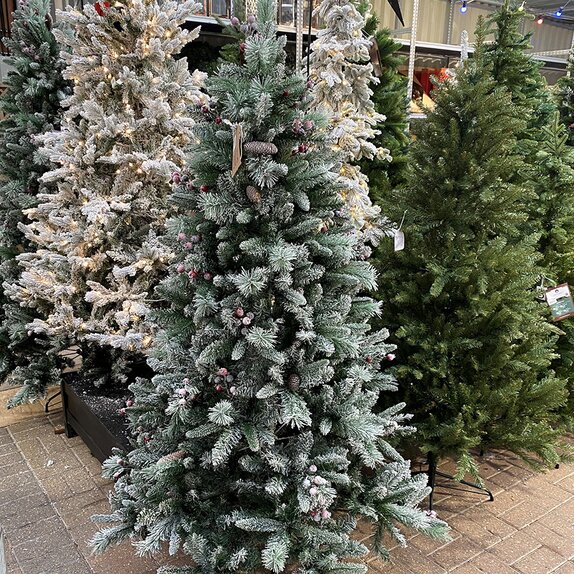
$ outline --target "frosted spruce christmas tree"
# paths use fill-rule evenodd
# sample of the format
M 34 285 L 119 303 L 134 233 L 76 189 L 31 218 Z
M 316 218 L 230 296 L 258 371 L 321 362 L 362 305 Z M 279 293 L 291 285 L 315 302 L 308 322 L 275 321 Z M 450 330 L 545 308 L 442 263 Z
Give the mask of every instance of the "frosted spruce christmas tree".
M 65 101 L 66 108 L 62 129 L 44 135 L 42 153 L 57 166 L 41 178 L 45 184 L 57 184 L 56 191 L 39 195 L 40 205 L 25 212 L 32 222 L 21 227 L 27 239 L 37 245 L 37 252 L 19 256 L 22 272 L 20 282 L 10 285 L 8 290 L 21 305 L 34 309 L 40 315 L 29 326 L 31 332 L 48 335 L 55 352 L 80 342 L 86 369 L 95 363 L 104 380 L 113 366 L 117 377 L 130 361 L 128 353 L 145 351 L 152 339 L 151 325 L 146 319 L 153 298 L 152 289 L 171 261 L 171 251 L 157 239 L 171 211 L 166 199 L 184 163 L 183 149 L 189 142 L 193 122 L 187 114 L 187 107 L 205 104 L 205 97 L 199 90 L 203 74 L 189 75 L 186 61 L 172 58 L 200 32 L 183 30 L 179 25 L 200 6 L 191 2 L 158 2 L 154 0 L 129 0 L 110 7 L 108 2 L 85 6 L 83 13 L 72 8 L 60 16 L 74 34 L 58 33 L 58 40 L 72 52 L 64 55 L 67 65 L 64 75 L 74 82 L 73 95 Z
M 310 64 L 310 76 L 314 83 L 315 106 L 327 110 L 331 117 L 331 138 L 335 151 L 341 151 L 342 161 L 338 167 L 346 209 L 358 229 L 364 232 L 367 238 L 375 240 L 384 221 L 380 215 L 380 208 L 372 204 L 369 194 L 368 178 L 362 172 L 358 162 L 362 159 L 391 159 L 388 149 L 376 146 L 372 141 L 380 132 L 375 127 L 386 119 L 376 111 L 372 100 L 373 92 L 371 86 L 380 82 L 374 73 L 370 52 L 373 39 L 363 36 L 366 21 L 353 2 L 348 0 L 322 0 L 315 12 L 324 26 L 318 33 L 317 38 L 311 45 Z
M 111 514 L 99 519 L 117 523 L 101 530 L 91 543 L 98 551 L 130 537 L 141 554 L 157 552 L 165 540 L 173 553 L 182 548 L 190 557 L 190 567 L 160 571 L 205 574 L 257 571 L 312 573 L 367 571 L 364 563 L 351 561 L 369 553 L 364 545 L 350 538 L 359 518 L 372 522 L 376 553 L 386 556 L 391 539 L 405 542 L 399 526 L 408 525 L 435 537 L 445 535 L 445 524 L 415 507 L 428 493 L 425 475 L 411 476 L 409 465 L 391 445 L 394 437 L 408 432 L 401 404 L 378 414 L 373 411 L 380 393 L 395 389 L 395 381 L 380 368 L 392 358 L 386 330 L 371 332 L 368 320 L 379 312 L 379 304 L 359 294 L 375 286 L 375 274 L 371 266 L 354 255 L 358 239 L 348 215 L 336 216 L 342 205 L 339 186 L 331 169 L 337 160 L 326 141 L 328 118 L 309 109 L 313 98 L 303 77 L 285 71 L 285 36 L 276 37 L 273 2 L 259 0 L 259 32 L 245 40 L 244 65 L 223 64 L 207 84 L 213 104 L 208 119 L 195 127 L 197 139 L 190 151 L 190 171 L 199 193 L 182 189 L 178 195 L 183 211 L 171 230 L 179 247 L 177 270 L 162 283 L 159 292 L 172 306 L 159 317 L 164 330 L 156 338 L 151 365 L 158 373 L 152 381 L 133 384 L 134 404 L 126 410 L 138 444 L 132 452 L 114 455 L 104 463 L 106 475 L 116 481 Z
M 0 222 L 0 283 L 17 281 L 20 271 L 16 259 L 17 254 L 34 250 L 35 246 L 26 239 L 18 225 L 26 220 L 22 210 L 36 206 L 40 175 L 48 170 L 48 164 L 37 153 L 38 144 L 34 139 L 37 135 L 57 128 L 60 122 L 62 98 L 68 93 L 68 82 L 62 78 L 63 61 L 60 56 L 60 49 L 53 35 L 49 0 L 22 0 L 14 13 L 10 38 L 2 40 L 10 52 L 9 62 L 12 68 L 6 79 L 6 88 L 0 98 L 0 110 L 6 116 L 0 123 Z M 0 286 L 0 380 L 22 386 L 8 405 L 15 406 L 33 400 L 46 385 L 58 381 L 58 373 L 53 357 L 46 356 L 43 338 L 29 335 L 27 325 L 34 317 L 10 299 Z

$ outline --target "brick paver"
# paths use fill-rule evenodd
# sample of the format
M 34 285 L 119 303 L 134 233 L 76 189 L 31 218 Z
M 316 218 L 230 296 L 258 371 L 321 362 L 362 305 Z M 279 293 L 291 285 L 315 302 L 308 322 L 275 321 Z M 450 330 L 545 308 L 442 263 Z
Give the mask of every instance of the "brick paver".
M 0 521 L 7 539 L 7 574 L 155 574 L 158 564 L 183 564 L 186 557 L 136 557 L 129 543 L 112 549 L 102 556 L 92 556 L 87 543 L 99 527 L 90 520 L 91 515 L 108 512 L 107 495 L 111 484 L 100 477 L 100 465 L 78 437 L 67 439 L 63 434 L 54 434 L 54 427 L 61 425 L 61 413 L 57 411 L 47 416 L 36 416 L 0 429 Z M 369 572 L 378 574 L 574 574 L 574 465 L 565 465 L 544 474 L 535 474 L 509 453 L 493 453 L 483 457 L 480 468 L 496 498 L 493 503 L 480 493 L 450 488 L 457 485 L 444 480 L 438 480 L 435 496 L 435 510 L 452 525 L 452 541 L 446 542 L 434 541 L 415 533 L 410 534 L 408 548 L 392 548 L 390 562 L 368 559 Z M 368 545 L 370 529 L 364 526 L 359 533 L 359 537 Z M 452 463 L 446 462 L 440 470 L 452 473 Z

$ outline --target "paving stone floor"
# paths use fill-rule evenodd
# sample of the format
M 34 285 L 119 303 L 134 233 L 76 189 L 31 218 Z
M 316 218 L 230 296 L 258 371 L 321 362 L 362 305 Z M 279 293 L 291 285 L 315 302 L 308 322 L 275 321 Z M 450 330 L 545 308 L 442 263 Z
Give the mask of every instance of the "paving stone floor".
M 70 439 L 53 431 L 62 425 L 61 411 L 57 410 L 47 416 L 38 415 L 4 426 L 0 415 L 0 451 L 0 522 L 7 540 L 7 574 L 154 574 L 159 564 L 171 560 L 175 565 L 182 558 L 138 558 L 128 543 L 101 556 L 93 556 L 86 544 L 98 527 L 90 521 L 91 515 L 107 511 L 107 493 L 111 484 L 100 477 L 100 465 L 78 437 Z M 482 473 L 495 495 L 494 503 L 476 492 L 462 492 L 448 489 L 449 483 L 438 483 L 434 509 L 453 526 L 452 541 L 447 543 L 429 540 L 419 535 L 411 535 L 408 548 L 393 548 L 390 563 L 373 559 L 368 562 L 370 572 L 390 574 L 574 574 L 574 465 L 566 465 L 543 474 L 535 474 L 507 453 L 494 453 L 483 458 Z M 361 535 L 368 543 L 369 531 L 361 531 Z M 449 472 L 447 462 L 440 470 Z

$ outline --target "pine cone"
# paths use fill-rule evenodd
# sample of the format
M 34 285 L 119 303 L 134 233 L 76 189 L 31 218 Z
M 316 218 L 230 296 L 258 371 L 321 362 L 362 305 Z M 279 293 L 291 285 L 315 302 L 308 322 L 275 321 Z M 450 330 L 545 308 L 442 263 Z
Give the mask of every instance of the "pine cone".
M 246 189 L 246 194 L 248 198 L 252 203 L 257 204 L 261 202 L 261 195 L 259 191 L 253 186 L 249 185 Z
M 290 374 L 288 377 L 288 386 L 290 390 L 294 391 L 298 391 L 300 387 L 300 379 L 299 375 L 295 374 Z
M 252 141 L 244 144 L 244 151 L 251 154 L 258 155 L 272 155 L 278 153 L 278 148 L 272 143 L 268 142 Z
M 180 450 L 168 454 L 160 458 L 157 462 L 159 465 L 184 458 L 186 453 L 184 451 Z

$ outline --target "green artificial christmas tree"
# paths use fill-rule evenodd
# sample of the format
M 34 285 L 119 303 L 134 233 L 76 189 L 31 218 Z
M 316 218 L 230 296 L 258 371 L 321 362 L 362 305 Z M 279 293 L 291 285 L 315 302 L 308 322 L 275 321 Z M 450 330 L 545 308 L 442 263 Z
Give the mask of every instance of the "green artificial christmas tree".
M 444 536 L 446 524 L 415 507 L 428 492 L 425 475 L 411 476 L 409 465 L 391 445 L 405 431 L 402 404 L 376 414 L 373 409 L 381 392 L 395 389 L 394 379 L 379 368 L 392 358 L 386 330 L 371 331 L 367 320 L 379 312 L 379 304 L 359 294 L 375 286 L 373 267 L 355 257 L 358 236 L 348 215 L 338 215 L 343 205 L 336 177 L 331 170 L 337 159 L 329 149 L 327 118 L 309 108 L 313 98 L 303 77 L 286 72 L 283 35 L 277 39 L 273 2 L 260 0 L 258 33 L 245 39 L 244 65 L 224 64 L 207 83 L 212 105 L 208 120 L 196 126 L 196 141 L 190 151 L 190 186 L 175 194 L 183 212 L 171 225 L 174 241 L 193 244 L 193 250 L 179 248 L 177 272 L 162 282 L 159 292 L 172 306 L 159 316 L 163 330 L 156 339 L 151 365 L 158 373 L 151 382 L 141 380 L 132 386 L 135 404 L 126 410 L 135 434 L 136 449 L 105 461 L 105 475 L 116 480 L 112 501 L 113 513 L 99 519 L 118 523 L 102 530 L 91 543 L 100 552 L 112 543 L 132 537 L 139 554 L 157 552 L 163 542 L 190 555 L 189 567 L 159 569 L 163 573 L 296 572 L 300 573 L 365 572 L 367 567 L 356 559 L 369 553 L 365 546 L 349 537 L 361 517 L 374 525 L 376 553 L 386 556 L 389 539 L 405 542 L 399 526 L 407 525 L 434 536 Z
M 574 145 L 574 78 L 573 74 L 574 68 L 574 50 L 570 50 L 566 75 L 560 78 L 557 83 L 558 88 L 557 95 L 557 104 L 560 114 L 561 121 L 566 127 L 568 131 L 568 145 Z
M 574 151 L 568 143 L 568 133 L 557 112 L 549 125 L 542 130 L 544 138 L 537 155 L 535 184 L 539 199 L 536 205 L 536 214 L 540 222 L 542 232 L 539 242 L 539 250 L 543 256 L 542 263 L 547 287 L 558 284 L 567 283 L 574 286 Z M 557 325 L 563 332 L 558 341 L 557 351 L 559 356 L 553 365 L 558 375 L 568 381 L 569 401 L 563 412 L 571 426 L 574 419 L 574 326 L 572 318 L 566 318 Z
M 545 309 L 537 302 L 532 287 L 538 281 L 537 235 L 523 236 L 521 230 L 527 215 L 522 186 L 512 182 L 523 164 L 516 152 L 516 139 L 526 126 L 508 92 L 492 80 L 482 44 L 483 29 L 479 26 L 476 54 L 456 75 L 437 86 L 435 110 L 416 129 L 408 185 L 395 193 L 395 212 L 390 215 L 398 218 L 407 210 L 405 222 L 406 249 L 390 258 L 380 280 L 384 304 L 383 321 L 390 325 L 400 343 L 397 372 L 400 393 L 413 412 L 421 448 L 435 459 L 452 454 L 458 462 L 458 478 L 467 472 L 478 476 L 472 449 L 505 448 L 536 464 L 553 464 L 559 460 L 558 440 L 560 433 L 555 412 L 564 402 L 567 395 L 564 384 L 550 368 L 556 336 L 554 328 L 545 320 Z
M 402 185 L 405 181 L 408 163 L 407 153 L 410 140 L 408 133 L 407 94 L 407 78 L 398 72 L 405 58 L 396 53 L 402 45 L 395 41 L 389 29 L 377 30 L 379 20 L 373 14 L 366 22 L 365 33 L 373 38 L 378 48 L 380 62 L 379 83 L 372 86 L 375 111 L 385 117 L 384 122 L 377 126 L 378 132 L 373 141 L 375 146 L 389 150 L 391 160 L 376 158 L 361 161 L 361 168 L 369 180 L 370 195 L 373 202 L 381 207 L 382 212 L 386 213 L 385 199 L 393 188 Z
M 393 208 L 392 190 L 405 184 L 408 166 L 408 149 L 410 142 L 408 131 L 407 98 L 407 78 L 398 73 L 398 68 L 404 59 L 396 54 L 401 45 L 392 38 L 389 30 L 377 30 L 378 20 L 373 14 L 366 22 L 365 33 L 372 37 L 378 48 L 380 64 L 379 82 L 372 85 L 373 93 L 372 99 L 377 113 L 386 119 L 376 126 L 378 132 L 373 141 L 374 145 L 389 150 L 390 158 L 375 157 L 370 160 L 364 158 L 360 163 L 362 172 L 367 176 L 369 183 L 369 194 L 374 204 L 380 207 L 382 213 L 388 214 Z M 388 260 L 392 242 L 382 241 L 373 251 L 370 261 L 379 273 L 384 268 Z M 395 222 L 399 224 L 403 216 Z M 380 292 L 375 295 L 380 299 Z
M 485 60 L 491 67 L 491 73 L 495 82 L 508 90 L 519 114 L 526 120 L 525 129 L 517 135 L 521 152 L 528 158 L 528 154 L 536 154 L 537 144 L 541 139 L 541 128 L 549 123 L 556 108 L 544 78 L 540 72 L 543 62 L 535 60 L 529 52 L 533 49 L 530 41 L 531 35 L 522 33 L 522 25 L 525 19 L 531 17 L 524 10 L 522 5 L 511 0 L 504 0 L 503 4 L 489 16 L 487 21 L 488 33 L 493 33 L 494 41 L 485 46 Z M 527 163 L 533 163 L 530 158 Z
M 58 128 L 61 117 L 61 101 L 68 91 L 68 82 L 62 78 L 63 62 L 60 57 L 60 49 L 52 33 L 52 21 L 50 15 L 50 2 L 46 0 L 22 0 L 14 13 L 11 38 L 2 40 L 10 52 L 9 62 L 12 68 L 6 79 L 6 88 L 0 97 L 0 110 L 5 116 L 0 125 L 0 283 L 17 281 L 20 271 L 15 257 L 19 254 L 36 250 L 35 246 L 27 240 L 19 226 L 25 219 L 23 210 L 36 206 L 41 175 L 49 169 L 49 164 L 36 153 L 39 145 L 35 139 L 37 135 Z M 17 385 L 23 385 L 8 405 L 15 406 L 32 400 L 42 394 L 47 385 L 58 382 L 58 372 L 53 358 L 45 353 L 45 340 L 28 332 L 27 325 L 35 316 L 11 300 L 0 286 L 0 380 Z
M 200 89 L 204 74 L 190 75 L 186 61 L 173 59 L 182 47 L 198 36 L 199 30 L 184 30 L 179 26 L 200 7 L 196 3 L 147 0 L 133 0 L 112 6 L 98 2 L 80 11 L 70 8 L 60 16 L 74 33 L 58 33 L 58 39 L 71 50 L 64 55 L 67 66 L 63 75 L 74 82 L 73 94 L 64 102 L 66 109 L 61 129 L 43 134 L 41 153 L 56 166 L 42 177 L 42 181 L 55 187 L 39 195 L 40 204 L 24 211 L 32 222 L 20 226 L 27 240 L 36 246 L 38 250 L 17 256 L 23 270 L 18 281 L 5 286 L 9 295 L 39 315 L 27 326 L 32 332 L 48 337 L 53 355 L 73 346 L 81 348 L 84 374 L 100 385 L 109 381 L 124 383 L 132 370 L 145 362 L 144 354 L 154 334 L 147 317 L 153 302 L 152 292 L 174 255 L 158 239 L 172 210 L 166 200 L 185 162 L 183 149 L 190 140 L 193 122 L 187 115 L 187 107 L 207 101 Z

